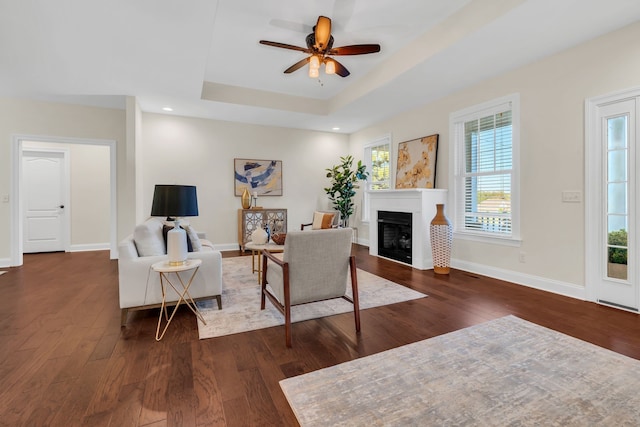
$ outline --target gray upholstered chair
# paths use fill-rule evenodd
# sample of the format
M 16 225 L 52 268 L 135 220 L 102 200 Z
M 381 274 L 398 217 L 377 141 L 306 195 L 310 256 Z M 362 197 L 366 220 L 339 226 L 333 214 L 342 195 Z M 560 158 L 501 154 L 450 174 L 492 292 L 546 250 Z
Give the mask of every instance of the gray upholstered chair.
M 304 231 L 294 231 L 287 233 L 282 260 L 267 251 L 263 251 L 263 273 L 261 299 L 261 309 L 265 308 L 266 297 L 282 312 L 285 318 L 285 335 L 287 347 L 291 347 L 291 306 L 335 298 L 343 298 L 353 303 L 356 331 L 360 331 L 360 323 L 356 266 L 355 257 L 351 255 L 352 237 L 353 229 L 347 228 Z M 353 299 L 346 295 L 348 275 L 350 271 Z

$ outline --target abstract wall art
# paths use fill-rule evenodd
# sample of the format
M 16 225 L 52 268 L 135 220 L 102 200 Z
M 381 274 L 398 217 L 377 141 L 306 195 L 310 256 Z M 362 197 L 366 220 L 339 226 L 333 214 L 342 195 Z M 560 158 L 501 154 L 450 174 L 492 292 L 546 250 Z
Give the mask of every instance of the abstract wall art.
M 252 195 L 256 193 L 260 196 L 282 196 L 283 192 L 282 185 L 282 161 L 277 160 L 234 159 L 234 184 L 235 196 L 241 196 L 246 187 Z
M 435 188 L 436 163 L 438 139 L 439 134 L 435 134 L 421 138 L 400 143 L 398 147 L 398 151 L 396 175 L 395 188 L 400 189 L 423 188 Z

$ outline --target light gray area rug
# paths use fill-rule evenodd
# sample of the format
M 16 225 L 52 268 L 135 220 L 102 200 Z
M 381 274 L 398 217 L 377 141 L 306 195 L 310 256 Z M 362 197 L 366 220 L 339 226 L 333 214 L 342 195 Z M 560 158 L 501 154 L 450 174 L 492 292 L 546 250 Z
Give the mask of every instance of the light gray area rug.
M 217 304 L 211 300 L 197 302 L 206 322 L 206 326 L 198 320 L 199 339 L 203 339 L 260 329 L 284 324 L 284 316 L 267 300 L 265 311 L 260 309 L 260 286 L 257 282 L 257 273 L 252 273 L 250 256 L 223 259 L 223 279 L 222 310 L 217 310 Z M 426 297 L 426 295 L 367 272 L 358 269 L 358 284 L 361 310 L 368 308 Z M 292 321 L 295 322 L 353 311 L 353 305 L 344 299 L 335 299 L 292 307 Z M 349 281 L 348 294 L 352 293 Z
M 281 381 L 281 386 L 301 426 L 457 426 L 461 425 L 502 426 L 610 426 L 637 425 L 640 421 L 640 361 L 627 357 L 512 316 L 508 316 L 493 321 Z

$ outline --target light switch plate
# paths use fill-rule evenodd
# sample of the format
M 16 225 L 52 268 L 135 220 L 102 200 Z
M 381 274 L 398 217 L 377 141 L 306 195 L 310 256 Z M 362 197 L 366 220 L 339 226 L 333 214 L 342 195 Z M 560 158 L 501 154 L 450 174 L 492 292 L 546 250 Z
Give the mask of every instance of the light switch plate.
M 582 196 L 580 191 L 563 191 L 562 194 L 562 202 L 567 203 L 578 203 L 582 201 Z

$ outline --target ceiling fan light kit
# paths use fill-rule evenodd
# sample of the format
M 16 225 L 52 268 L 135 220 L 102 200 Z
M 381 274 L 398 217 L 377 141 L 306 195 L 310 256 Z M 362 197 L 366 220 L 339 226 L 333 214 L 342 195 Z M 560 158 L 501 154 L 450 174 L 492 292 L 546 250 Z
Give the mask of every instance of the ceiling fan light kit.
M 325 73 L 328 74 L 335 74 L 336 72 L 335 61 L 331 59 L 325 59 Z
M 337 55 L 359 55 L 380 52 L 380 44 L 367 44 L 353 45 L 333 48 L 333 44 L 334 40 L 331 34 L 331 19 L 324 16 L 319 16 L 316 25 L 313 29 L 314 32 L 306 36 L 306 42 L 307 48 L 276 42 L 264 40 L 260 40 L 260 44 L 281 48 L 299 51 L 308 54 L 309 56 L 294 64 L 284 71 L 285 75 L 291 73 L 309 64 L 309 77 L 314 78 L 318 78 L 321 64 L 325 64 L 325 74 L 337 74 L 343 77 L 347 77 L 350 73 L 342 64 L 330 56 Z

